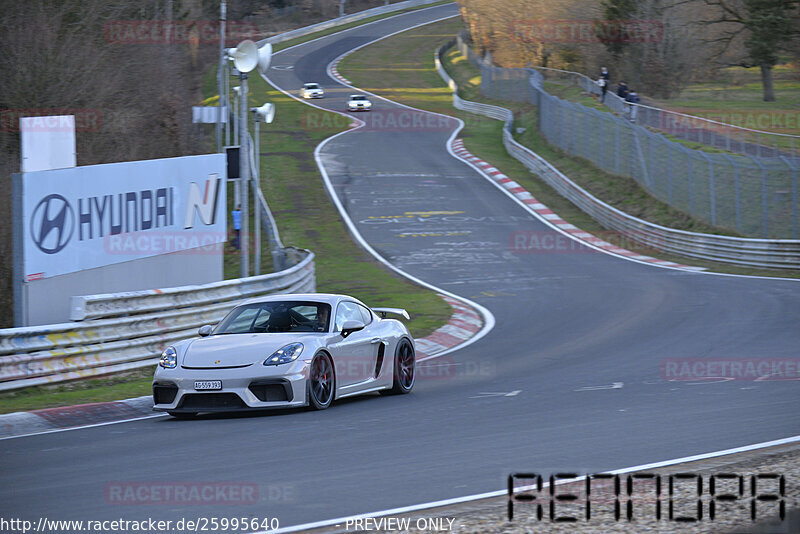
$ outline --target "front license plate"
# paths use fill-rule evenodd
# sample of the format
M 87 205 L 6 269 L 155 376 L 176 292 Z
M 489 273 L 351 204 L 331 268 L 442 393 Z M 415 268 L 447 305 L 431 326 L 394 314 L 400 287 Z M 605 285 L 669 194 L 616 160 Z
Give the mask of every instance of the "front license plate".
M 196 381 L 194 385 L 195 390 L 218 390 L 222 389 L 222 382 L 219 380 L 215 380 L 211 381 Z

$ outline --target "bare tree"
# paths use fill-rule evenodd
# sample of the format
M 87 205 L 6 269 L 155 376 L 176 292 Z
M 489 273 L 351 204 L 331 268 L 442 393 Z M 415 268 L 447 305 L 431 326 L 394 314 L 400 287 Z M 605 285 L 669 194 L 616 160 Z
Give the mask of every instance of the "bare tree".
M 694 4 L 701 3 L 709 9 L 705 18 L 696 23 L 715 32 L 705 42 L 714 46 L 713 58 L 724 65 L 750 67 L 758 66 L 761 71 L 764 101 L 771 102 L 775 100 L 772 73 L 773 67 L 777 64 L 780 52 L 796 45 L 796 40 L 800 34 L 800 0 L 683 0 L 678 4 Z M 743 49 L 745 53 L 736 52 Z

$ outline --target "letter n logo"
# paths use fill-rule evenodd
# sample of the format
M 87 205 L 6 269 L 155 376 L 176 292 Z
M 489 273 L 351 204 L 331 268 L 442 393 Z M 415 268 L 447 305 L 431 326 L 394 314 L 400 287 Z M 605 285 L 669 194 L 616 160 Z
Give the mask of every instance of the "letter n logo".
M 213 225 L 215 221 L 218 194 L 221 180 L 217 174 L 210 174 L 208 179 L 205 182 L 205 187 L 203 193 L 196 182 L 192 182 L 190 185 L 184 228 L 187 229 L 192 228 L 194 224 L 194 215 L 196 211 L 204 225 Z

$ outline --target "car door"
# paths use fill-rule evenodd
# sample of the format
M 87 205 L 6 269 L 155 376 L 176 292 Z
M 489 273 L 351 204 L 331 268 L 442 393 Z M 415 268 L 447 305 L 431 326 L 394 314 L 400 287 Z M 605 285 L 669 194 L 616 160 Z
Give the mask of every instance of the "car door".
M 359 389 L 359 385 L 373 379 L 380 340 L 370 334 L 372 327 L 372 321 L 361 330 L 353 332 L 346 337 L 330 346 L 334 359 L 337 383 L 342 394 Z M 356 320 L 363 323 L 365 317 L 359 304 L 349 301 L 343 301 L 338 304 L 335 316 L 334 328 L 336 332 L 341 332 L 343 323 L 348 320 Z

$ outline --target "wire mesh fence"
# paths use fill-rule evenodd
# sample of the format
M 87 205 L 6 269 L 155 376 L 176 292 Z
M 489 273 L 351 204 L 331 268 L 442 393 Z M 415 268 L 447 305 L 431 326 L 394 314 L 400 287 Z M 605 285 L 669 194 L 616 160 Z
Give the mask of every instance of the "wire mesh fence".
M 658 199 L 713 225 L 734 230 L 741 235 L 768 238 L 798 238 L 798 176 L 800 157 L 793 154 L 794 145 L 755 148 L 757 141 L 742 134 L 739 142 L 724 136 L 724 132 L 711 132 L 709 127 L 694 127 L 697 141 L 719 149 L 715 152 L 692 149 L 665 136 L 662 128 L 653 125 L 668 120 L 669 112 L 646 106 L 632 106 L 611 92 L 606 94 L 605 103 L 615 114 L 594 109 L 553 96 L 544 89 L 545 81 L 555 78 L 569 79 L 594 95 L 600 90 L 592 80 L 582 75 L 565 71 L 499 68 L 475 54 L 462 33 L 457 40 L 459 51 L 481 70 L 481 93 L 490 98 L 534 104 L 538 110 L 538 128 L 549 142 L 568 153 L 585 159 L 609 173 L 631 177 Z

